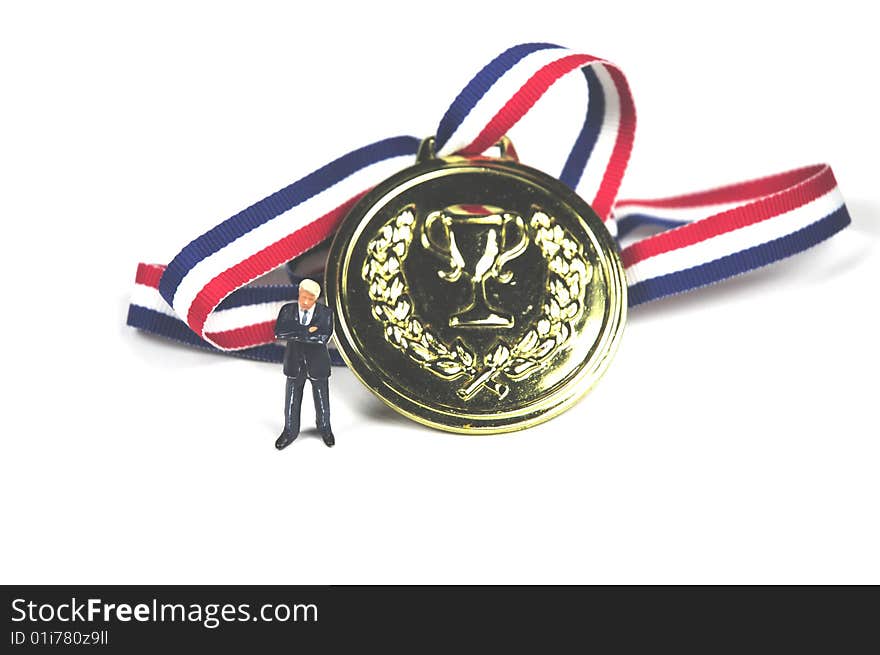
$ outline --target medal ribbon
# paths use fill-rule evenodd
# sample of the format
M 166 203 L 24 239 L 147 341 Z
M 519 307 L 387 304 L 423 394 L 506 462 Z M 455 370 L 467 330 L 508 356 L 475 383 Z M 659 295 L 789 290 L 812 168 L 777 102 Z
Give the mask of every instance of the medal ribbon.
M 802 252 L 842 230 L 851 221 L 829 165 L 819 164 L 705 191 L 657 199 L 616 200 L 632 147 L 636 122 L 634 104 L 624 73 L 608 61 L 543 42 L 512 46 L 483 67 L 456 97 L 437 126 L 435 141 L 436 156 L 482 154 L 523 118 L 553 84 L 566 75 L 583 76 L 588 92 L 582 127 L 571 144 L 563 144 L 556 155 L 556 176 L 585 199 L 619 240 L 640 226 L 660 231 L 621 248 L 631 306 L 705 286 Z M 353 205 L 375 185 L 413 162 L 421 139 L 401 135 L 368 145 L 342 156 L 215 226 L 186 245 L 168 265 L 139 264 L 128 316 L 128 325 L 196 346 L 258 360 L 281 362 L 284 348 L 274 344 L 274 325 L 281 305 L 296 298 L 297 285 L 252 285 L 257 279 L 330 238 Z

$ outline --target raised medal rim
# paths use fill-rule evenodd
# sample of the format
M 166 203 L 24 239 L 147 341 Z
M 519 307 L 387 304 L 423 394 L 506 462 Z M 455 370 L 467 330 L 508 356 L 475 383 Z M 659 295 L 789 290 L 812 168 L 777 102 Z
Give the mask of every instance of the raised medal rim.
M 331 244 L 325 276 L 328 304 L 334 310 L 335 332 L 338 351 L 354 375 L 375 395 L 394 410 L 421 424 L 444 431 L 462 434 L 495 434 L 521 430 L 550 420 L 573 406 L 587 394 L 603 376 L 619 345 L 626 320 L 627 308 L 627 288 L 624 271 L 616 242 L 590 205 L 562 182 L 537 169 L 506 159 L 449 157 L 430 159 L 406 168 L 386 179 L 360 199 L 348 213 Z M 518 412 L 512 410 L 501 424 L 495 417 L 475 419 L 471 416 L 462 417 L 455 425 L 443 420 L 461 416 L 412 401 L 389 385 L 371 368 L 355 346 L 342 304 L 343 297 L 337 290 L 343 288 L 346 261 L 352 256 L 350 246 L 381 207 L 407 189 L 434 178 L 459 172 L 473 172 L 481 169 L 489 173 L 518 177 L 555 195 L 578 215 L 598 243 L 601 262 L 607 270 L 609 283 L 608 292 L 610 308 L 594 352 L 594 362 L 583 367 L 580 373 L 556 392 Z

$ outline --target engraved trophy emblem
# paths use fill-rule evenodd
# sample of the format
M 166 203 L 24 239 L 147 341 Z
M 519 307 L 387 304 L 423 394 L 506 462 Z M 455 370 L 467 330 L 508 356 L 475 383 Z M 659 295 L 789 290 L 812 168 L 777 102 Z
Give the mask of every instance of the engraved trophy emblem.
M 472 300 L 462 310 L 449 317 L 449 327 L 514 327 L 514 317 L 491 305 L 486 296 L 486 280 L 494 279 L 503 284 L 509 284 L 513 278 L 513 271 L 502 269 L 506 263 L 522 255 L 528 244 L 528 238 L 523 218 L 492 206 L 460 204 L 429 213 L 421 231 L 421 243 L 426 250 L 438 256 L 448 265 L 448 269 L 438 271 L 439 278 L 455 283 L 463 275 L 468 277 L 472 285 Z
M 411 360 L 438 377 L 449 380 L 467 377 L 467 383 L 455 391 L 466 402 L 484 387 L 501 399 L 508 395 L 511 382 L 524 379 L 547 364 L 558 350 L 566 345 L 572 333 L 571 326 L 582 314 L 585 292 L 592 269 L 570 234 L 538 207 L 534 205 L 528 231 L 522 216 L 493 207 L 458 205 L 428 214 L 420 231 L 422 244 L 426 251 L 440 255 L 449 268 L 439 270 L 437 276 L 448 282 L 455 282 L 467 274 L 473 290 L 471 302 L 448 319 L 448 326 L 462 328 L 513 328 L 514 318 L 491 306 L 486 297 L 485 282 L 493 277 L 503 284 L 512 284 L 514 273 L 502 269 L 504 264 L 522 255 L 531 240 L 540 249 L 548 269 L 541 314 L 518 339 L 510 340 L 506 335 L 497 339 L 487 353 L 477 353 L 460 337 L 451 344 L 444 343 L 417 313 L 413 296 L 418 290 L 412 289 L 404 270 L 414 235 L 416 206 L 410 205 L 384 225 L 367 245 L 368 258 L 362 271 L 373 306 L 374 317 L 383 323 L 386 339 L 392 346 L 407 353 Z M 446 241 L 439 246 L 431 237 L 431 229 L 439 221 L 445 228 Z M 511 247 L 506 247 L 505 228 L 513 225 L 517 234 Z M 465 238 L 462 226 L 476 229 Z

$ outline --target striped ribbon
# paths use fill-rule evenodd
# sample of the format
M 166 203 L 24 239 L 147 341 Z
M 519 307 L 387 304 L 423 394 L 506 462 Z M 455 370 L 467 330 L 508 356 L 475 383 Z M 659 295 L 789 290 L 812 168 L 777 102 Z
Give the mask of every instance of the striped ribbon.
M 511 47 L 483 67 L 456 97 L 437 126 L 435 144 L 438 156 L 483 154 L 524 117 L 554 83 L 568 75 L 582 75 L 588 91 L 582 126 L 573 141 L 557 146 L 555 174 L 586 200 L 620 240 L 640 227 L 656 232 L 621 248 L 632 306 L 718 282 L 806 250 L 843 229 L 851 221 L 829 165 L 817 165 L 702 192 L 657 199 L 615 200 L 633 146 L 636 118 L 632 97 L 624 73 L 610 62 L 548 43 L 530 43 Z M 409 135 L 386 139 L 352 151 L 229 218 L 186 245 L 168 265 L 139 264 L 128 316 L 129 325 L 192 345 L 258 360 L 281 362 L 282 347 L 274 344 L 274 323 L 281 305 L 296 298 L 296 279 L 289 285 L 256 286 L 252 282 L 330 238 L 353 205 L 376 184 L 413 162 L 420 140 Z

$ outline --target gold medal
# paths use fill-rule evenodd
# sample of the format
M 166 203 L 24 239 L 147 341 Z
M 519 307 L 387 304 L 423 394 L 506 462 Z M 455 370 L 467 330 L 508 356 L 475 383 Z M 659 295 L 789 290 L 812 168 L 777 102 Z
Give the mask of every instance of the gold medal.
M 434 157 L 432 138 L 422 143 L 417 163 L 379 184 L 355 205 L 332 243 L 327 270 L 328 302 L 337 316 L 336 340 L 341 354 L 355 375 L 389 406 L 417 421 L 447 431 L 476 434 L 512 431 L 542 422 L 569 408 L 595 384 L 610 362 L 622 334 L 627 305 L 625 277 L 615 241 L 589 205 L 559 180 L 519 163 L 507 139 L 500 142 L 501 158 Z

